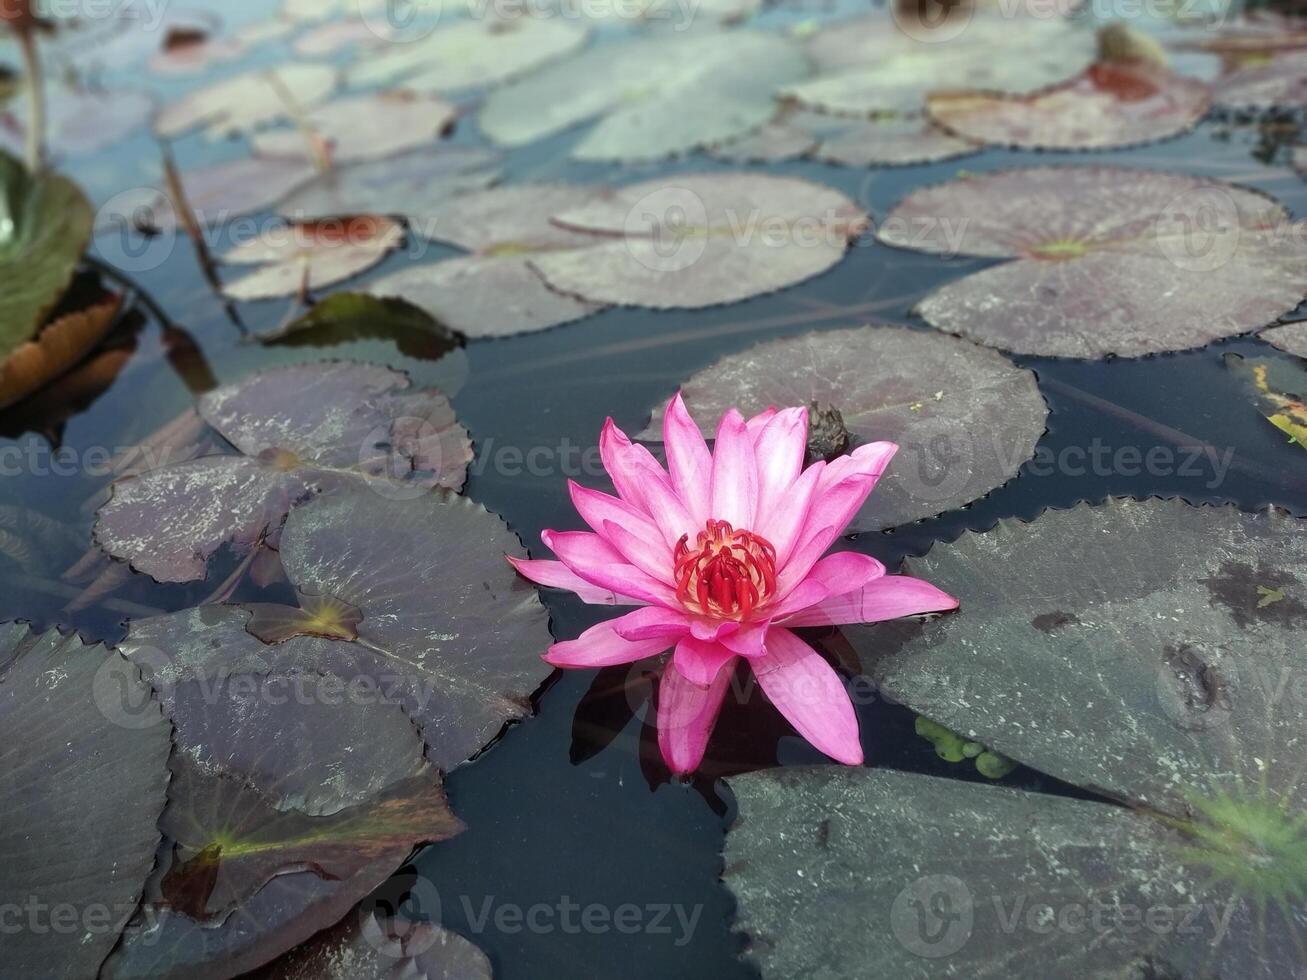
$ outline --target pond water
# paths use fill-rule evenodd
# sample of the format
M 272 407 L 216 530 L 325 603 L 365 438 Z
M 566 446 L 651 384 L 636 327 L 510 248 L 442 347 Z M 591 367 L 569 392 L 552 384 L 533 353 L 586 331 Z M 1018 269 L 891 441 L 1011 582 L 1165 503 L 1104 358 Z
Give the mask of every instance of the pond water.
M 188 608 L 211 593 L 233 563 L 222 553 L 205 584 L 163 587 L 137 575 L 104 600 L 69 609 L 79 590 L 61 577 L 90 539 L 94 503 L 109 479 L 95 461 L 152 433 L 210 388 L 270 364 L 343 356 L 386 363 L 446 389 L 478 452 L 464 493 L 503 517 L 537 557 L 541 529 L 580 527 L 566 494 L 567 477 L 602 487 L 606 478 L 584 462 L 607 415 L 631 433 L 693 373 L 758 341 L 879 321 L 928 329 L 909 311 L 930 290 L 987 264 L 983 260 L 939 258 L 885 247 L 867 234 L 833 270 L 792 288 L 721 308 L 662 311 L 612 309 L 560 328 L 499 340 L 472 341 L 440 360 L 408 358 L 387 341 L 364 341 L 327 348 L 266 348 L 245 339 L 285 317 L 288 300 L 228 305 L 215 297 L 185 236 L 170 239 L 162 260 L 131 274 L 130 355 L 106 389 L 68 414 L 48 404 L 0 412 L 0 506 L 32 509 L 70 529 L 68 540 L 24 557 L 0 554 L 0 617 L 75 628 L 89 638 L 116 643 L 130 616 Z M 534 699 L 535 712 L 446 780 L 452 806 L 469 827 L 461 836 L 421 851 L 387 891 L 395 893 L 422 875 L 436 886 L 441 920 L 489 953 L 498 978 L 742 978 L 755 974 L 739 957 L 742 939 L 732 931 L 733 900 L 720 881 L 723 838 L 734 808 L 720 776 L 762 767 L 823 762 L 759 696 L 727 707 L 699 776 L 686 784 L 671 780 L 659 760 L 647 712 L 648 681 L 635 669 L 556 673 Z M 1093 362 L 1020 356 L 1013 359 L 1034 371 L 1051 412 L 1038 455 L 1010 482 L 969 507 L 889 532 L 864 534 L 841 543 L 895 564 L 963 531 L 1111 495 L 1179 495 L 1192 502 L 1227 501 L 1251 510 L 1273 504 L 1307 515 L 1307 459 L 1257 412 L 1242 381 L 1222 363 L 1225 353 L 1289 358 L 1257 339 L 1241 338 L 1182 353 Z M 1094 156 L 1092 161 L 1219 177 L 1273 194 L 1297 216 L 1307 212 L 1307 184 L 1287 166 L 1285 152 L 1258 156 L 1259 131 L 1208 120 L 1182 139 Z M 766 171 L 810 178 L 845 192 L 877 219 L 909 191 L 968 173 L 1083 158 L 989 150 L 957 162 L 864 170 L 805 162 L 767 165 Z M 701 155 L 665 164 L 612 167 L 568 161 L 574 132 L 508 154 L 504 180 L 632 181 L 668 174 L 736 169 Z M 872 698 L 857 708 L 868 765 L 968 778 L 914 734 L 912 712 Z M 68 170 L 101 203 L 120 190 L 156 183 L 159 157 L 154 141 L 139 133 L 93 159 L 69 160 Z M 558 908 L 639 906 L 639 929 L 533 927 L 499 915 L 502 908 Z M 545 593 L 555 637 L 571 638 L 608 613 L 556 593 Z M 241 154 L 241 145 L 190 136 L 174 147 L 181 169 Z M 400 250 L 368 277 L 456 253 L 442 246 Z M 1118 461 L 1160 445 L 1172 451 L 1169 463 L 1137 475 Z M 133 77 L 167 98 L 236 66 L 181 80 Z M 1059 794 L 1077 791 L 1022 767 L 1005 783 Z M 263 4 L 210 4 L 234 27 L 261 14 Z M 276 42 L 238 64 L 275 63 L 288 55 Z M 119 242 L 101 240 L 96 252 L 112 267 Z M 452 140 L 476 143 L 475 127 L 464 119 Z M 244 584 L 237 599 L 259 594 Z

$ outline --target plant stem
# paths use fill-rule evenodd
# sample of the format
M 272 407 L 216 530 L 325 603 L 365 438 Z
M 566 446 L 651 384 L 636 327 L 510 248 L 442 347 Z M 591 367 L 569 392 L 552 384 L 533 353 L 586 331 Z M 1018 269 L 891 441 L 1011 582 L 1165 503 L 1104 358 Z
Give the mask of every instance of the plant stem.
M 17 31 L 23 58 L 29 107 L 29 114 L 25 135 L 27 167 L 34 174 L 43 168 L 43 151 L 45 131 L 45 101 L 44 84 L 37 45 L 35 29 L 28 28 Z

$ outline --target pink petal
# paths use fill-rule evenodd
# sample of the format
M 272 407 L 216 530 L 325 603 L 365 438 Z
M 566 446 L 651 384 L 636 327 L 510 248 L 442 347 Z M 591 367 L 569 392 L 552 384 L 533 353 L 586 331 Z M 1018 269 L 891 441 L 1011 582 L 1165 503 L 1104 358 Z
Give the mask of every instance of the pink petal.
M 685 613 L 657 606 L 647 606 L 612 620 L 614 628 L 618 635 L 628 640 L 641 640 L 658 638 L 673 641 L 688 633 L 690 627 L 689 618 Z
M 784 619 L 784 626 L 824 626 L 854 623 L 868 623 L 955 609 L 959 604 L 958 600 L 925 581 L 908 576 L 897 575 L 874 579 L 859 589 L 825 599 Z
M 761 621 L 742 625 L 736 632 L 721 636 L 718 640 L 719 644 L 735 654 L 748 658 L 761 657 L 765 651 L 764 643 L 771 621 Z
M 673 661 L 677 671 L 691 683 L 701 687 L 706 687 L 710 685 L 724 666 L 735 659 L 735 654 L 721 644 L 701 641 L 687 635 L 681 638 L 677 644 Z
M 855 552 L 840 552 L 825 556 L 814 564 L 805 578 L 788 592 L 780 591 L 781 599 L 768 609 L 768 613 L 777 621 L 835 596 L 860 589 L 885 575 L 885 569 L 882 563 L 870 556 Z
M 705 642 L 714 642 L 719 640 L 723 637 L 738 630 L 741 626 L 738 622 L 731 620 L 712 620 L 693 616 L 691 620 L 691 632 L 694 637 Z
M 845 764 L 857 765 L 863 762 L 856 715 L 840 677 L 825 660 L 794 634 L 784 628 L 774 627 L 768 632 L 764 656 L 750 663 L 763 691 L 802 736 L 824 753 Z
M 614 605 L 638 605 L 643 601 L 629 596 L 617 594 L 610 590 L 597 587 L 578 576 L 560 561 L 521 559 L 505 555 L 507 559 L 519 573 L 529 580 L 539 585 L 573 591 L 587 604 Z
M 758 474 L 753 441 L 739 412 L 732 408 L 722 418 L 718 428 L 713 453 L 713 465 L 711 485 L 711 510 L 713 518 L 727 522 L 737 529 L 752 530 L 758 495 Z
M 699 428 L 690 416 L 682 398 L 682 393 L 678 391 L 669 404 L 664 415 L 663 428 L 664 446 L 673 486 L 689 513 L 696 528 L 702 528 L 709 517 L 712 458 Z
M 546 530 L 541 533 L 542 539 L 567 566 L 580 577 L 593 585 L 624 595 L 632 596 L 643 602 L 674 607 L 678 605 L 672 589 L 627 562 L 624 556 L 598 534 L 587 532 L 560 532 Z
M 712 684 L 706 688 L 694 685 L 680 674 L 673 661 L 668 663 L 659 682 L 657 723 L 659 745 L 664 759 L 671 770 L 678 775 L 693 772 L 702 761 L 708 740 L 721 709 L 733 672 L 729 665 L 718 672 Z
M 783 569 L 789 560 L 801 531 L 805 529 L 810 506 L 826 464 L 821 460 L 803 471 L 791 485 L 781 505 L 762 512 L 756 522 L 756 532 L 768 540 L 777 551 L 777 569 Z
M 822 473 L 806 518 L 805 527 L 800 531 L 794 551 L 781 573 L 791 588 L 844 530 L 873 489 L 898 448 L 894 443 L 879 442 L 859 447 L 853 453 L 830 462 Z
M 600 437 L 601 458 L 622 499 L 644 513 L 659 530 L 669 547 L 673 547 L 682 535 L 694 533 L 698 530 L 688 510 L 672 487 L 670 478 L 645 446 L 632 443 L 609 418 Z
M 778 411 L 773 404 L 746 421 L 746 428 L 755 441 L 768 422 L 776 416 Z
M 609 620 L 593 626 L 576 639 L 553 644 L 544 656 L 545 661 L 556 667 L 565 668 L 597 668 L 632 662 L 660 653 L 669 648 L 670 644 L 664 637 L 633 641 L 622 638 L 615 630 L 616 620 Z
M 785 408 L 770 418 L 756 435 L 755 448 L 759 481 L 759 499 L 754 524 L 759 527 L 766 521 L 766 517 L 779 507 L 786 508 L 791 506 L 789 490 L 801 472 L 806 451 L 808 419 L 807 408 Z
M 666 584 L 673 584 L 673 561 L 672 554 L 659 531 L 643 513 L 620 499 L 579 485 L 569 479 L 569 490 L 575 507 L 586 523 L 617 549 L 627 561 Z M 620 528 L 621 534 L 610 533 L 613 527 Z

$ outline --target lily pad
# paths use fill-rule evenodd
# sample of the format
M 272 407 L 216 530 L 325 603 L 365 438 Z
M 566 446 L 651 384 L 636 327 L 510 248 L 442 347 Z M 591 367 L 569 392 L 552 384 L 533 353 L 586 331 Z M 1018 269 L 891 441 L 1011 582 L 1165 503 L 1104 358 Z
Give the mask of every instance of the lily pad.
M 318 672 L 400 701 L 427 742 L 427 759 L 447 772 L 489 743 L 506 723 L 529 713 L 529 696 L 551 671 L 537 656 L 548 644 L 547 617 L 533 588 L 519 580 L 502 556 L 522 553 L 519 543 L 498 518 L 462 496 L 437 492 L 407 499 L 390 499 L 364 489 L 323 496 L 292 511 L 281 537 L 281 556 L 286 575 L 300 589 L 300 606 L 213 606 L 134 622 L 125 650 L 130 659 L 148 664 L 154 684 L 165 690 L 191 679 L 203 680 L 233 673 L 268 674 Z
M 927 97 L 927 109 L 931 119 L 954 135 L 979 142 L 1025 149 L 1094 150 L 1131 146 L 1172 137 L 1191 129 L 1207 112 L 1211 99 L 1207 85 L 1146 62 L 1110 63 L 1096 63 L 1074 79 L 1028 95 L 1015 96 L 974 90 L 935 92 Z
M 49 152 L 62 157 L 84 156 L 102 151 L 129 137 L 146 125 L 155 109 L 155 98 L 148 93 L 136 90 L 99 91 L 58 85 L 46 85 L 46 145 Z M 0 144 L 14 154 L 22 151 L 27 122 L 27 99 L 20 99 L 11 107 L 7 118 L 0 120 Z
M 961 597 L 957 618 L 847 630 L 882 692 L 966 737 L 1131 808 L 899 774 L 858 771 L 758 774 L 731 781 L 741 804 L 741 823 L 728 841 L 729 878 L 766 975 L 793 976 L 818 960 L 831 976 L 857 976 L 859 964 L 874 961 L 903 976 L 979 976 L 998 968 L 1013 976 L 1133 976 L 1146 967 L 1164 975 L 1278 978 L 1300 957 L 1307 844 L 1302 825 L 1301 747 L 1307 734 L 1307 704 L 1292 686 L 1307 666 L 1299 638 L 1307 613 L 1307 544 L 1301 521 L 1272 510 L 1256 514 L 1171 500 L 1115 500 L 1045 513 L 1029 524 L 1008 520 L 908 561 L 910 571 Z M 1071 906 L 1080 928 L 1057 927 Z
M 188 206 L 200 227 L 218 227 L 234 218 L 268 209 L 314 179 L 318 175 L 312 164 L 300 159 L 240 158 L 187 171 L 180 177 Z M 173 231 L 181 227 L 170 195 L 160 190 L 148 190 L 142 194 L 125 193 L 115 196 L 101 210 L 98 231 L 135 229 L 152 233 Z
M 455 107 L 441 99 L 405 90 L 396 90 L 378 94 L 356 96 L 328 103 L 306 114 L 304 121 L 325 143 L 334 165 L 382 159 L 428 144 L 438 139 L 452 124 L 456 116 Z M 303 133 L 296 129 L 262 132 L 251 138 L 256 154 L 274 157 L 300 157 L 310 161 L 314 156 Z
M 479 118 L 483 133 L 503 146 L 520 146 L 593 120 L 599 120 L 573 148 L 572 157 L 584 160 L 652 160 L 726 142 L 767 123 L 775 112 L 774 90 L 808 75 L 808 63 L 797 46 L 781 36 L 739 30 L 673 37 L 661 36 L 601 45 L 498 90 L 489 97 Z
M 93 215 L 91 206 L 77 186 L 66 178 L 46 172 L 33 178 L 15 158 L 0 152 L 0 363 L 33 337 L 66 292 L 92 232 Z
M 152 867 L 160 835 L 156 826 L 165 801 L 171 733 L 138 670 L 117 653 L 57 633 L 33 634 L 20 624 L 0 625 L 0 850 L 0 893 L 11 906 L 10 920 L 29 927 L 6 930 L 3 948 L 5 971 L 16 976 L 50 976 L 95 977 L 136 906 Z
M 284 215 L 298 221 L 352 214 L 379 214 L 403 216 L 418 234 L 425 234 L 430 222 L 425 215 L 447 199 L 487 187 L 497 178 L 497 156 L 490 151 L 464 147 L 431 147 L 384 160 L 333 169 L 283 202 L 279 210 Z
M 431 922 L 415 922 L 387 917 L 374 913 L 345 919 L 340 926 L 318 936 L 253 976 L 250 980 L 393 980 L 410 977 L 432 980 L 491 980 L 493 975 L 489 959 L 478 947 L 453 931 Z
M 908 113 L 921 111 L 927 94 L 940 89 L 980 88 L 1009 93 L 1024 94 L 1073 77 L 1093 61 L 1097 44 L 1092 30 L 1085 25 L 1058 17 L 973 16 L 957 34 L 946 38 L 921 36 L 899 29 L 887 14 L 880 13 L 826 26 L 808 41 L 808 52 L 822 73 L 815 78 L 784 87 L 782 95 L 810 108 L 828 112 L 862 116 L 885 112 Z
M 279 527 L 288 510 L 300 499 L 319 491 L 359 482 L 384 494 L 413 496 L 436 486 L 457 489 L 463 484 L 472 454 L 466 431 L 459 425 L 445 396 L 434 390 L 409 391 L 406 375 L 381 367 L 344 361 L 275 368 L 202 396 L 197 407 L 204 420 L 236 449 L 237 455 L 209 456 L 148 471 L 113 483 L 112 498 L 98 510 L 95 537 L 106 552 L 162 582 L 184 582 L 204 577 L 208 557 L 229 541 L 242 556 Z
M 296 113 L 310 109 L 327 99 L 338 86 L 337 71 L 329 65 L 304 62 L 288 64 L 274 69 L 256 70 L 220 81 L 190 94 L 164 108 L 155 119 L 155 130 L 161 137 L 176 138 L 203 126 L 210 139 L 224 138 L 294 117 Z
M 400 351 L 411 357 L 434 360 L 458 346 L 459 341 L 454 334 L 419 308 L 401 299 L 376 297 L 364 294 L 343 292 L 331 295 L 317 304 L 307 313 L 285 325 L 257 335 L 265 343 L 309 344 L 319 346 L 370 338 L 393 339 Z
M 562 184 L 520 184 L 450 198 L 445 204 L 424 204 L 422 213 L 409 216 L 413 226 L 427 237 L 469 250 L 473 255 L 405 269 L 367 284 L 368 291 L 377 297 L 398 296 L 418 306 L 438 321 L 469 337 L 501 336 L 556 326 L 589 315 L 601 305 L 551 290 L 532 265 L 532 260 L 551 252 L 595 245 L 593 236 L 563 228 L 551 221 L 552 216 L 584 204 L 594 192 L 590 189 Z
M 1298 109 L 1307 106 L 1307 52 L 1296 50 L 1276 55 L 1264 63 L 1254 63 L 1223 76 L 1214 86 L 1216 103 L 1221 107 L 1234 110 L 1261 111 L 1279 108 L 1286 109 Z
M 774 162 L 802 157 L 809 157 L 844 166 L 894 166 L 934 162 L 976 152 L 976 144 L 948 133 L 939 127 L 918 118 L 889 115 L 866 120 L 835 116 L 798 109 L 783 112 L 776 120 L 759 130 L 713 151 L 712 156 L 729 160 Z
M 1268 196 L 1215 180 L 1127 168 L 1071 166 L 1026 168 L 968 177 L 912 192 L 884 218 L 877 235 L 886 244 L 935 254 L 1013 259 L 944 286 L 925 298 L 916 309 L 932 326 L 1014 352 L 1069 357 L 1133 356 L 1190 348 L 1265 326 L 1298 305 L 1307 289 L 1307 226 L 1290 222 L 1283 206 Z
M 350 278 L 372 267 L 403 242 L 403 226 L 394 220 L 374 214 L 289 223 L 281 227 L 264 231 L 258 238 L 242 243 L 224 255 L 222 261 L 228 264 L 264 264 L 258 271 L 223 286 L 223 294 L 238 300 L 265 299 L 318 290 Z
M 1015 366 L 1002 355 L 957 338 L 894 326 L 874 325 L 851 329 L 817 332 L 765 343 L 726 357 L 688 379 L 681 390 L 691 414 L 707 426 L 731 407 L 751 415 L 774 405 L 810 405 L 839 411 L 853 446 L 880 440 L 898 443 L 901 449 L 872 495 L 850 524 L 854 532 L 888 528 L 954 509 L 985 495 L 1017 474 L 1044 433 L 1047 410 L 1032 372 Z M 661 405 L 640 438 L 659 440 L 662 427 Z
M 1259 334 L 1260 338 L 1280 349 L 1301 358 L 1307 358 L 1307 321 L 1289 323 L 1266 330 Z
M 555 290 L 594 302 L 655 308 L 696 308 L 736 301 L 784 288 L 822 273 L 839 262 L 870 221 L 857 203 L 827 186 L 799 179 L 740 172 L 677 175 L 597 193 L 580 206 L 554 214 L 553 223 L 598 237 L 589 249 L 554 251 L 535 256 L 531 264 Z
M 230 977 L 263 964 L 337 920 L 402 864 L 418 844 L 445 839 L 463 830 L 446 803 L 437 771 L 425 760 L 422 740 L 401 707 L 377 691 L 348 690 L 338 679 L 310 672 L 275 675 L 224 675 L 214 679 L 185 680 L 160 690 L 177 732 L 168 805 L 159 824 L 165 836 L 159 866 L 144 897 L 143 907 L 103 972 L 106 977 Z M 158 683 L 157 665 L 167 655 L 142 647 L 130 635 L 124 649 Z
M 561 18 L 526 16 L 512 19 L 465 19 L 435 30 L 421 40 L 390 45 L 384 54 L 361 61 L 349 72 L 348 81 L 353 86 L 402 83 L 405 87 L 420 92 L 446 93 L 501 84 L 564 57 L 586 44 L 588 30 Z

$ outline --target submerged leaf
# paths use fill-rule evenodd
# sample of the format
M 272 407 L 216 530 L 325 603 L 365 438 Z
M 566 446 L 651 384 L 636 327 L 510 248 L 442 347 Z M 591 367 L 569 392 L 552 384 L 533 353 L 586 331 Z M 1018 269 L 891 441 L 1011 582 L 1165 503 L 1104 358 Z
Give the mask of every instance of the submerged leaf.
M 451 104 L 439 98 L 399 90 L 376 94 L 353 96 L 328 103 L 306 114 L 302 122 L 324 141 L 334 165 L 382 159 L 434 142 L 451 126 L 457 112 Z M 251 141 L 256 154 L 272 157 L 298 157 L 308 160 L 314 159 L 314 152 L 299 129 L 283 129 L 255 134 Z
M 742 30 L 675 37 L 661 36 L 601 45 L 558 65 L 539 71 L 490 95 L 480 116 L 481 131 L 502 146 L 520 146 L 598 118 L 599 122 L 573 147 L 572 156 L 584 160 L 652 160 L 725 142 L 767 123 L 775 112 L 774 88 L 806 76 L 809 66 L 798 48 L 784 37 Z
M 400 351 L 412 357 L 435 359 L 456 347 L 459 341 L 449 330 L 421 309 L 402 299 L 377 297 L 360 293 L 343 292 L 330 295 L 300 317 L 286 325 L 258 335 L 263 343 L 309 344 L 319 346 L 348 342 L 368 338 L 393 339 Z
M 105 294 L 100 300 L 81 310 L 61 316 L 42 328 L 33 339 L 17 347 L 0 364 L 0 408 L 4 408 L 20 400 L 66 372 L 83 359 L 103 338 L 113 324 L 122 300 L 119 294 Z
M 935 290 L 916 309 L 934 327 L 1019 353 L 1072 357 L 1132 356 L 1189 348 L 1264 326 L 1300 303 L 1307 288 L 1307 225 L 1290 222 L 1279 202 L 1262 194 L 1219 181 L 1129 168 L 1071 166 L 1026 168 L 972 176 L 912 192 L 880 224 L 877 237 L 887 244 L 929 253 L 1012 259 Z
M 798 337 L 767 342 L 726 358 L 686 380 L 681 389 L 691 413 L 707 427 L 732 406 L 749 416 L 772 405 L 801 405 L 838 410 L 854 446 L 882 440 L 898 443 L 900 451 L 850 527 L 854 531 L 888 528 L 948 511 L 979 498 L 1009 480 L 1031 456 L 1044 431 L 1047 409 L 1031 372 L 1017 367 L 1000 354 L 960 339 L 907 328 L 874 325 L 854 329 L 809 333 Z M 662 409 L 658 406 L 642 438 L 661 440 Z
M 970 90 L 934 92 L 927 97 L 927 110 L 932 119 L 954 135 L 978 142 L 1030 149 L 1082 150 L 1119 148 L 1169 138 L 1191 129 L 1206 113 L 1211 102 L 1207 85 L 1146 62 L 1096 63 L 1074 79 L 1025 96 Z
M 68 289 L 77 265 L 90 238 L 93 216 L 91 206 L 77 186 L 68 179 L 51 173 L 30 176 L 19 161 L 0 152 L 0 363 L 33 337 Z
M 0 626 L 0 837 L 0 892 L 12 909 L 3 944 L 4 972 L 17 976 L 95 977 L 136 905 L 152 867 L 159 836 L 157 824 L 165 799 L 171 732 L 139 671 L 119 654 L 52 631 L 39 635 L 13 623 Z M 13 929 L 15 921 L 31 927 Z
M 548 644 L 547 617 L 532 588 L 520 580 L 502 556 L 523 553 L 515 538 L 499 519 L 460 495 L 437 493 L 397 500 L 361 488 L 318 498 L 292 511 L 281 537 L 281 557 L 288 577 L 305 596 L 330 597 L 331 603 L 314 605 L 315 612 L 262 604 L 252 609 L 213 606 L 134 622 L 125 652 L 140 663 L 139 651 L 147 651 L 155 685 L 168 689 L 187 679 L 219 677 L 229 673 L 319 672 L 398 700 L 421 730 L 427 745 L 427 758 L 444 770 L 452 769 L 489 743 L 506 723 L 529 712 L 529 696 L 551 671 L 538 657 Z
M 226 264 L 263 264 L 263 269 L 224 285 L 223 294 L 238 300 L 264 299 L 315 291 L 348 279 L 372 267 L 402 243 L 404 232 L 398 221 L 375 215 L 361 215 L 290 223 L 264 232 L 257 238 L 240 244 L 221 258 Z
M 1307 372 L 1296 365 L 1279 359 L 1263 358 L 1247 358 L 1228 352 L 1224 359 L 1227 366 L 1246 379 L 1254 389 L 1253 399 L 1262 415 L 1293 442 L 1307 450 L 1307 404 L 1303 400 L 1307 391 Z
M 408 391 L 407 376 L 386 368 L 347 361 L 274 368 L 201 397 L 198 408 L 204 420 L 243 455 L 208 456 L 146 472 L 114 482 L 112 498 L 98 511 L 94 537 L 105 551 L 162 582 L 190 581 L 204 576 L 207 560 L 224 543 L 231 542 L 242 555 L 278 529 L 288 510 L 298 501 L 318 491 L 360 483 L 386 495 L 413 496 L 434 487 L 461 488 L 471 456 L 470 442 L 444 395 L 434 390 Z

